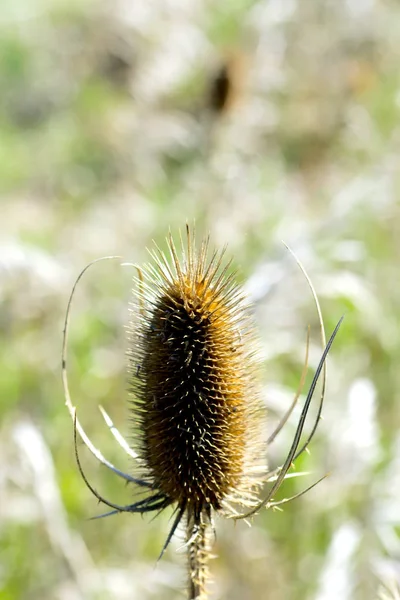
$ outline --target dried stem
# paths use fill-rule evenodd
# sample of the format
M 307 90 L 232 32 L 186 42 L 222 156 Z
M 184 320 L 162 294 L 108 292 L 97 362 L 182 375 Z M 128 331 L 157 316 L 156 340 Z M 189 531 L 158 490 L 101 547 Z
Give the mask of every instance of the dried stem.
M 188 600 L 207 600 L 207 594 L 206 584 L 208 580 L 208 562 L 210 558 L 211 543 L 210 538 L 211 525 L 209 519 L 204 511 L 200 515 L 200 519 L 196 518 L 192 511 L 188 513 L 187 522 L 187 537 L 188 573 L 189 577 L 188 588 Z

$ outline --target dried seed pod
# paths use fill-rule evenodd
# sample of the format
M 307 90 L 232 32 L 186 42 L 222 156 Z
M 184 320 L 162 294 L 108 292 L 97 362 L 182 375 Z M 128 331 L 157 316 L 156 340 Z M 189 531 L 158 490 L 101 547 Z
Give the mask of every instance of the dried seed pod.
M 246 56 L 241 52 L 236 50 L 226 53 L 223 61 L 215 71 L 210 81 L 207 106 L 209 107 L 215 116 L 220 116 L 229 112 L 240 100 L 244 90 L 244 83 L 248 60 Z
M 198 515 L 205 509 L 223 510 L 227 499 L 248 505 L 253 492 L 261 483 L 261 479 L 250 476 L 264 454 L 261 432 L 263 409 L 254 383 L 256 370 L 253 331 L 245 301 L 226 265 L 222 264 L 223 254 L 215 254 L 207 261 L 207 241 L 197 255 L 188 229 L 186 252 L 180 261 L 171 236 L 168 241 L 172 259 L 172 267 L 163 253 L 153 252 L 154 264 L 144 269 L 144 285 L 140 285 L 138 316 L 132 327 L 133 350 L 130 358 L 132 367 L 133 414 L 139 417 L 138 431 L 141 438 L 140 454 L 147 469 L 146 474 L 154 487 L 168 498 Z
M 142 476 L 171 503 L 178 503 L 178 515 L 187 516 L 187 540 L 194 540 L 189 545 L 189 568 L 194 597 L 203 597 L 208 550 L 207 529 L 210 523 L 212 510 L 233 514 L 230 503 L 239 503 L 248 507 L 255 506 L 257 489 L 263 481 L 259 462 L 266 453 L 262 439 L 263 409 L 254 383 L 256 367 L 253 330 L 244 298 L 223 261 L 223 253 L 215 253 L 207 261 L 208 239 L 197 254 L 188 228 L 187 247 L 179 260 L 172 237 L 168 241 L 172 265 L 161 251 L 153 251 L 153 264 L 144 269 L 144 280 L 139 282 L 140 292 L 136 318 L 132 327 L 131 377 L 133 394 L 133 414 L 139 418 L 138 431 L 141 440 L 140 455 L 146 468 Z
M 273 498 L 296 457 L 305 450 L 314 435 L 321 413 L 325 387 L 325 360 L 342 320 L 337 325 L 327 344 L 318 300 L 308 276 L 300 265 L 312 290 L 320 319 L 322 341 L 325 348 L 308 392 L 290 449 L 282 466 L 268 473 L 265 458 L 266 446 L 273 441 L 288 419 L 301 393 L 307 369 L 308 337 L 305 364 L 296 397 L 274 432 L 264 441 L 264 412 L 257 388 L 256 344 L 248 306 L 221 252 L 214 252 L 208 259 L 208 237 L 197 252 L 193 233 L 187 226 L 185 246 L 180 259 L 171 236 L 168 240 L 170 260 L 156 247 L 151 253 L 153 261 L 143 269 L 138 267 L 138 289 L 135 316 L 130 327 L 130 378 L 133 395 L 132 411 L 139 439 L 138 456 L 131 450 L 102 408 L 106 422 L 123 449 L 136 459 L 141 470 L 141 479 L 119 471 L 94 447 L 78 420 L 69 393 L 66 366 L 67 335 L 70 307 L 76 286 L 90 264 L 80 274 L 72 290 L 66 315 L 63 346 L 63 379 L 66 403 L 74 422 L 76 460 L 85 483 L 97 499 L 113 509 L 105 516 L 122 512 L 142 513 L 162 510 L 170 505 L 175 506 L 176 516 L 161 553 L 163 554 L 182 519 L 186 519 L 186 542 L 188 558 L 188 598 L 202 600 L 207 597 L 206 589 L 213 512 L 237 519 L 251 516 L 263 507 L 275 506 L 291 499 L 274 502 Z M 82 469 L 77 448 L 77 432 L 97 459 L 119 476 L 142 487 L 149 493 L 144 499 L 125 506 L 112 503 L 100 495 L 88 481 Z M 323 375 L 322 393 L 315 423 L 306 442 L 299 448 L 303 428 L 317 382 L 322 371 Z M 256 495 L 264 481 L 274 482 L 266 497 L 260 501 Z

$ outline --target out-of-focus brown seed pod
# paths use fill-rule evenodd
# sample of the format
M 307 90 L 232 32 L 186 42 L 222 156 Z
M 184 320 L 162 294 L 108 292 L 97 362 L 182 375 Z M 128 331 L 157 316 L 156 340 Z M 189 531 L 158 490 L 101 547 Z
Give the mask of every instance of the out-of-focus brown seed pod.
M 224 60 L 215 71 L 211 79 L 209 88 L 208 103 L 209 107 L 215 115 L 221 115 L 228 112 L 238 101 L 243 90 L 244 75 L 245 69 L 245 60 L 243 56 L 237 52 L 231 52 Z

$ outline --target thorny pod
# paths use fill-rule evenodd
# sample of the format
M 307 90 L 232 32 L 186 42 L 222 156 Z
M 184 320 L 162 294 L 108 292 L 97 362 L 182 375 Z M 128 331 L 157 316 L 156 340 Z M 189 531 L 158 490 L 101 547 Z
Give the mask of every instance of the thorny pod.
M 186 545 L 188 556 L 188 598 L 205 600 L 214 511 L 234 519 L 249 517 L 262 508 L 277 505 L 273 498 L 296 457 L 306 448 L 316 429 L 322 408 L 325 378 L 317 417 L 308 440 L 299 448 L 303 427 L 319 375 L 324 368 L 327 354 L 340 325 L 340 320 L 324 350 L 306 399 L 291 447 L 283 465 L 273 471 L 268 471 L 265 458 L 266 448 L 287 421 L 301 392 L 307 370 L 308 338 L 305 364 L 298 391 L 286 415 L 268 440 L 264 437 L 264 413 L 255 382 L 257 378 L 253 327 L 245 299 L 223 259 L 224 252 L 213 252 L 209 258 L 208 237 L 196 251 L 193 231 L 187 226 L 180 259 L 171 235 L 168 239 L 169 258 L 155 246 L 151 252 L 152 262 L 138 271 L 135 316 L 131 324 L 129 354 L 133 417 L 137 424 L 138 452 L 133 452 L 103 411 L 105 418 L 119 442 L 137 461 L 140 477 L 133 477 L 116 469 L 92 444 L 79 423 L 69 395 L 66 367 L 66 347 L 69 310 L 74 290 L 84 270 L 74 286 L 67 312 L 63 351 L 63 376 L 67 405 L 74 420 L 76 459 L 85 484 L 99 500 L 113 509 L 107 515 L 122 512 L 142 513 L 162 510 L 171 505 L 175 507 L 175 518 L 163 548 L 162 555 L 182 520 L 186 522 Z M 83 473 L 76 445 L 76 430 L 88 447 L 99 460 L 121 477 L 147 490 L 146 498 L 126 506 L 115 505 L 98 494 Z M 274 481 L 267 497 L 259 502 L 258 492 L 265 481 Z M 318 311 L 324 340 L 322 317 L 317 297 L 311 285 Z

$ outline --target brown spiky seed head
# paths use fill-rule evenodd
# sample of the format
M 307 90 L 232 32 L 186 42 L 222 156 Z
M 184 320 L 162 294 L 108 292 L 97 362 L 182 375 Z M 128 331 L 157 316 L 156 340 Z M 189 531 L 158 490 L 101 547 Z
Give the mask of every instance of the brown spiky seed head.
M 138 421 L 138 430 L 141 437 L 141 455 L 151 484 L 170 500 L 199 513 L 204 509 L 223 509 L 226 500 L 249 505 L 252 494 L 260 483 L 260 478 L 254 477 L 258 460 L 263 459 L 263 446 L 261 437 L 262 411 L 254 382 L 256 367 L 253 333 L 249 313 L 242 294 L 229 271 L 229 264 L 222 264 L 223 253 L 215 253 L 208 259 L 208 239 L 203 242 L 199 251 L 195 250 L 191 232 L 187 228 L 187 245 L 180 260 L 171 237 L 167 240 L 171 261 L 157 248 L 151 252 L 153 263 L 147 266 L 139 282 L 139 301 L 137 305 L 137 321 L 133 323 L 132 384 L 134 395 L 134 416 Z

